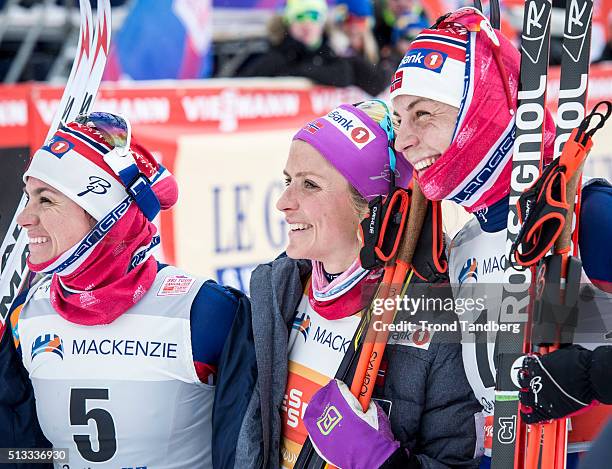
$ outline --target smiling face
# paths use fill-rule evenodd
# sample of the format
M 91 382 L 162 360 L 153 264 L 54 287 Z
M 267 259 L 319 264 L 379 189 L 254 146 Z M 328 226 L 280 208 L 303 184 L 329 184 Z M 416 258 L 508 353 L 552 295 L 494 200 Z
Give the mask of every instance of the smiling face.
M 26 230 L 29 238 L 30 262 L 37 264 L 43 263 L 55 258 L 69 249 L 86 235 L 97 222 L 82 208 L 69 198 L 37 178 L 29 177 L 24 189 L 28 199 L 27 205 L 17 218 L 17 223 Z
M 351 197 L 349 182 L 310 144 L 295 139 L 291 145 L 288 159 L 284 171 L 287 186 L 277 203 L 277 209 L 283 212 L 289 227 L 289 243 L 286 250 L 288 256 L 297 259 L 307 259 L 321 261 L 326 271 L 330 273 L 339 273 L 345 271 L 355 259 L 360 247 L 357 231 L 360 219 Z
M 433 165 L 448 148 L 451 143 L 458 115 L 458 108 L 453 106 L 426 98 L 408 95 L 400 95 L 393 99 L 394 109 L 400 119 L 400 126 L 396 136 L 395 149 L 403 154 L 406 159 L 413 165 L 420 179 L 427 176 L 427 169 Z
M 322 39 L 324 27 L 324 22 L 307 19 L 293 22 L 289 26 L 289 34 L 295 39 L 310 48 L 314 48 L 318 46 Z

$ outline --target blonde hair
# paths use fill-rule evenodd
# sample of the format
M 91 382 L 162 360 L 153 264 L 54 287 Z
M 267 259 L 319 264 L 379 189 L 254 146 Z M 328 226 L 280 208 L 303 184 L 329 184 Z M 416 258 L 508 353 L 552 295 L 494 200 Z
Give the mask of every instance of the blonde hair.
M 391 107 L 381 100 L 369 100 L 358 103 L 354 106 L 366 113 L 369 117 L 379 124 L 388 115 L 390 116 L 393 127 L 396 134 L 399 130 L 399 121 L 396 115 L 391 112 Z
M 355 107 L 361 110 L 377 123 L 379 123 L 385 119 L 387 115 L 389 115 L 395 132 L 397 132 L 399 128 L 399 122 L 396 116 L 391 113 L 389 108 L 382 100 L 368 100 L 355 105 Z M 369 214 L 368 202 L 349 182 L 350 193 L 351 199 L 356 212 L 360 219 L 360 220 Z

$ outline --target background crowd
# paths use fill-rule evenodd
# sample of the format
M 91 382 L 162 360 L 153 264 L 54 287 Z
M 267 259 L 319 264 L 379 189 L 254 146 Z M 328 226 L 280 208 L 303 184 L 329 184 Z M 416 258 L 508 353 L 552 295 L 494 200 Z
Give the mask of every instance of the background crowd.
M 175 78 L 296 76 L 308 78 L 318 84 L 336 86 L 354 85 L 374 96 L 384 90 L 410 42 L 418 32 L 434 22 L 440 13 L 473 4 L 468 0 L 288 0 L 208 0 L 195 3 L 182 0 L 113 0 L 113 49 L 105 80 Z M 6 82 L 27 81 L 60 81 L 62 72 L 67 75 L 69 63 L 63 64 L 61 56 L 70 45 L 68 30 L 78 31 L 77 1 L 72 0 L 0 0 L 0 78 Z M 612 11 L 609 0 L 603 0 L 595 5 L 591 52 L 591 62 L 612 60 Z M 523 3 L 519 0 L 501 1 L 502 31 L 518 45 Z M 553 4 L 551 53 L 550 60 L 553 65 L 560 63 L 565 0 L 554 0 Z M 38 16 L 43 32 L 33 40 L 26 25 Z M 26 54 L 28 47 L 31 55 L 19 66 L 14 66 L 15 58 Z M 65 11 L 71 11 L 72 22 L 60 18 Z M 57 18 L 55 27 L 43 28 Z M 483 9 L 488 10 L 488 1 L 483 1 Z

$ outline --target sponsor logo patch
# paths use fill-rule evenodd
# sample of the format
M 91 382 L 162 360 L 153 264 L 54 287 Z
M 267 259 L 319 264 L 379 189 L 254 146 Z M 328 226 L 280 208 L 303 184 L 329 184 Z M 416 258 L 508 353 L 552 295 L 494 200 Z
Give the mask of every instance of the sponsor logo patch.
M 33 296 L 32 297 L 33 300 L 45 299 L 49 299 L 50 295 L 51 277 L 49 277 L 49 279 L 40 284 L 40 285 L 36 290 Z
M 193 278 L 181 275 L 176 276 L 172 276 L 165 278 L 156 296 L 174 296 L 187 294 L 192 286 L 195 282 L 195 279 Z
M 471 283 L 478 281 L 478 264 L 476 258 L 469 258 L 461 269 L 459 277 L 459 283 L 461 284 L 471 279 Z
M 399 345 L 417 348 L 425 350 L 428 350 L 431 343 L 433 332 L 423 329 L 413 331 L 395 331 L 390 333 L 388 341 L 388 344 Z
M 295 318 L 293 322 L 292 329 L 298 331 L 302 336 L 306 343 L 309 334 L 311 321 L 310 316 L 306 313 L 298 313 Z
M 351 132 L 351 137 L 353 141 L 359 144 L 367 142 L 367 141 L 370 136 L 370 134 L 369 130 L 363 127 L 355 127 Z
M 74 148 L 74 144 L 63 138 L 58 136 L 55 136 L 42 148 L 61 159 L 65 153 Z
M 433 71 L 433 72 L 440 73 L 445 62 L 448 56 L 447 54 L 440 51 L 429 49 L 413 49 L 406 54 L 402 60 L 399 67 L 404 68 L 412 67 L 413 68 L 420 68 Z
M 107 193 L 109 188 L 111 188 L 111 184 L 106 180 L 98 176 L 89 176 L 89 184 L 87 184 L 85 190 L 77 194 L 78 197 L 82 197 L 90 192 L 94 194 L 102 195 Z
M 325 412 L 317 420 L 317 426 L 319 430 L 322 435 L 329 435 L 334 428 L 338 425 L 343 418 L 342 416 L 336 407 L 332 405 L 333 406 L 326 407 Z
M 324 119 L 330 122 L 348 138 L 358 149 L 362 149 L 366 145 L 376 138 L 373 132 L 371 132 L 363 122 L 356 116 L 345 110 L 340 108 L 336 108 L 323 118 Z
M 32 346 L 31 356 L 32 360 L 37 356 L 43 353 L 48 352 L 53 353 L 57 355 L 63 360 L 64 352 L 63 342 L 61 338 L 56 334 L 45 334 L 36 338 Z

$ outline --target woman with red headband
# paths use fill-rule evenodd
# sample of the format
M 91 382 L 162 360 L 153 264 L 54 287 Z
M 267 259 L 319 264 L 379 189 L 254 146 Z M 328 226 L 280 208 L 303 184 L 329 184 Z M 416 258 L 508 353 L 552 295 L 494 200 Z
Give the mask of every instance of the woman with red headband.
M 497 322 L 505 264 L 506 229 L 509 203 L 511 161 L 515 140 L 515 113 L 517 106 L 520 58 L 518 50 L 475 9 L 464 8 L 439 20 L 433 28 L 424 30 L 415 38 L 395 74 L 390 88 L 394 108 L 401 121 L 395 147 L 416 169 L 415 175 L 426 197 L 432 200 L 452 200 L 476 216 L 461 229 L 450 245 L 449 272 L 457 298 L 487 295 L 488 321 Z M 593 181 L 584 189 L 581 217 L 580 247 L 585 271 L 599 288 L 609 288 L 612 273 L 609 248 L 602 256 L 601 249 L 612 235 L 612 187 L 605 180 Z M 495 333 L 490 333 L 480 350 L 473 333 L 467 331 L 464 338 L 463 353 L 466 372 L 476 395 L 483 406 L 488 427 L 492 428 L 493 422 L 495 377 L 494 354 Z M 544 358 L 549 370 L 571 368 L 580 376 L 596 356 L 580 348 L 573 347 Z M 543 136 L 544 156 L 549 162 L 552 158 L 555 133 L 551 115 L 547 110 Z M 524 372 L 531 377 L 538 373 L 544 376 L 545 372 L 533 359 Z M 526 391 L 524 404 L 534 403 L 534 395 Z M 471 323 L 483 320 L 476 316 L 462 318 Z M 572 375 L 557 376 L 563 384 Z M 576 405 L 581 409 L 591 404 L 590 400 Z M 594 226 L 594 212 L 601 224 Z M 540 399 L 540 409 L 549 406 Z M 570 452 L 572 439 L 577 432 L 570 432 Z M 572 363 L 581 363 L 581 367 L 573 367 Z M 581 396 L 598 394 L 583 392 Z M 559 366 L 551 366 L 556 360 Z
M 176 179 L 143 147 L 131 139 L 129 122 L 113 114 L 93 113 L 61 127 L 47 143 L 35 153 L 24 176 L 27 204 L 17 219 L 29 237 L 28 267 L 40 277 L 16 302 L 10 316 L 14 345 L 29 379 L 23 381 L 24 388 L 33 387 L 38 421 L 44 435 L 55 448 L 67 448 L 71 466 L 185 468 L 207 468 L 211 466 L 212 413 L 217 369 L 224 342 L 242 298 L 240 294 L 156 261 L 153 251 L 161 242 L 153 221 L 159 211 L 170 208 L 178 199 Z M 16 439 L 16 446 L 27 446 L 32 442 Z M 3 354 L 11 346 L 5 336 Z M 2 428 L 3 438 L 10 438 L 8 429 Z

